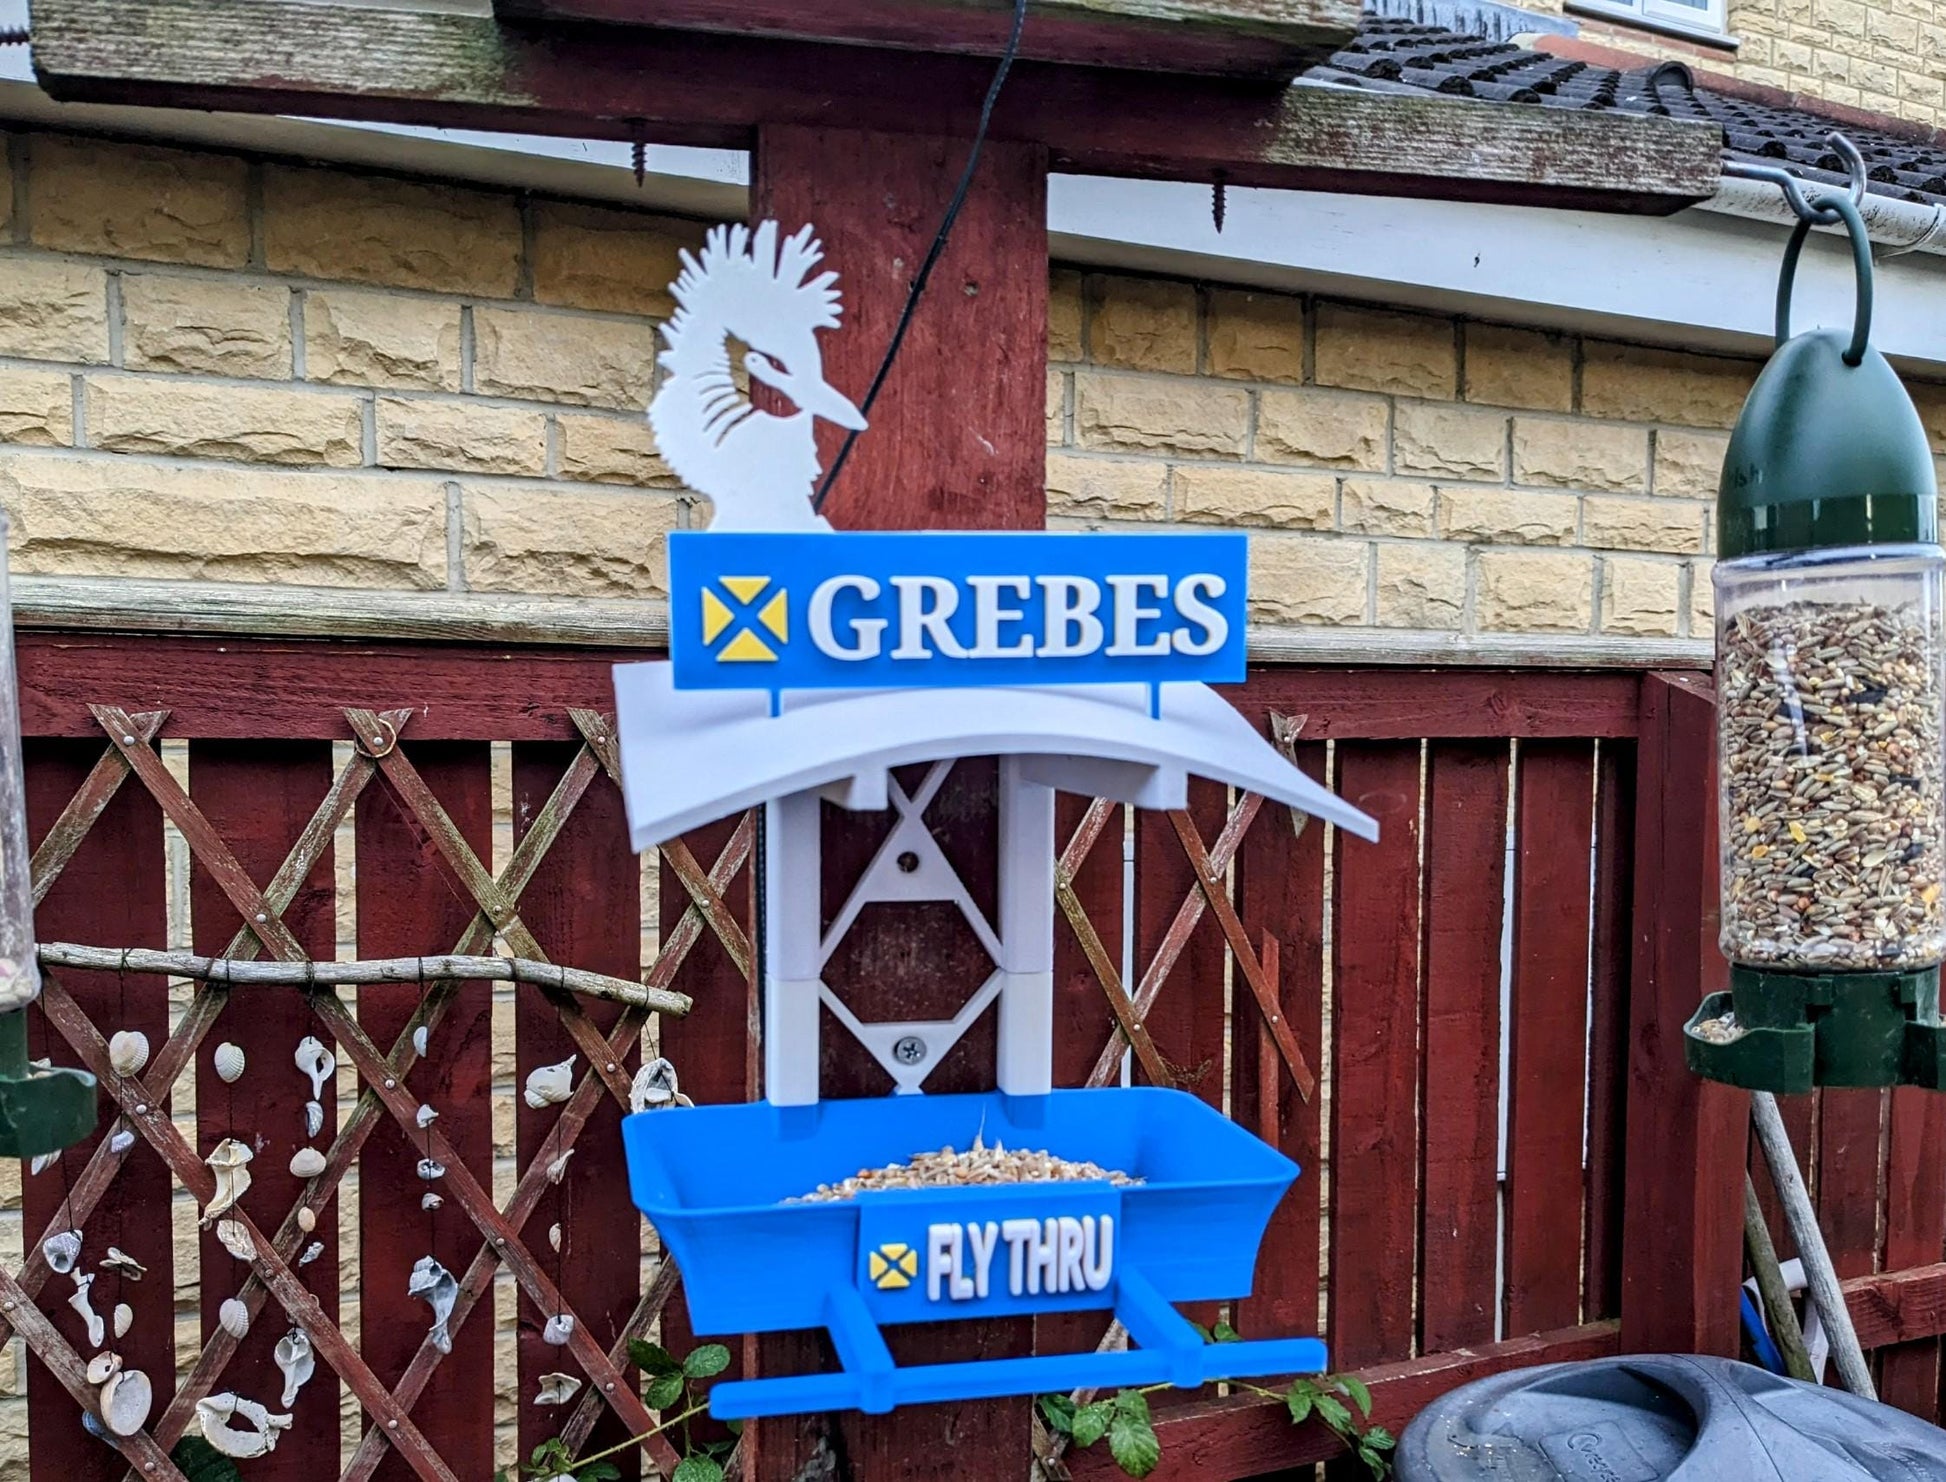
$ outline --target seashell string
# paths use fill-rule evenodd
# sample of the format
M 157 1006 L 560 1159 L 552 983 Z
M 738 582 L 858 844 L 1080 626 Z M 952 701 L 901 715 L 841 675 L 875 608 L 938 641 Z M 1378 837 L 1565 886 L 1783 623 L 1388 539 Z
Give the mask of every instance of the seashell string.
M 118 1247 L 111 1246 L 99 1265 L 103 1269 L 132 1281 L 140 1281 L 146 1273 L 146 1267 Z
M 132 1307 L 127 1302 L 121 1302 L 114 1307 L 110 1322 L 110 1330 L 113 1337 L 118 1340 L 126 1335 L 132 1325 L 134 1315 Z
M 224 1455 L 239 1460 L 260 1457 L 275 1449 L 282 1432 L 291 1428 L 293 1417 L 289 1414 L 273 1414 L 262 1405 L 228 1391 L 199 1400 L 195 1407 L 197 1422 L 203 1436 L 212 1447 Z
M 247 1334 L 252 1320 L 247 1306 L 240 1298 L 231 1297 L 221 1304 L 218 1317 L 219 1325 L 234 1338 L 241 1339 Z
M 214 1147 L 204 1160 L 215 1176 L 216 1184 L 215 1194 L 203 1213 L 200 1224 L 205 1228 L 235 1205 L 251 1186 L 251 1176 L 248 1166 L 254 1156 L 249 1147 L 232 1137 L 226 1137 Z
M 538 1406 L 557 1406 L 569 1403 L 582 1387 L 582 1381 L 571 1374 L 556 1372 L 541 1375 L 539 1381 L 539 1391 L 534 1402 Z
M 335 1072 L 337 1063 L 335 1055 L 315 1037 L 306 1035 L 300 1042 L 294 1055 L 297 1069 L 311 1081 L 312 1100 L 321 1103 L 324 1089 Z
M 96 1278 L 94 1272 L 75 1276 L 75 1290 L 68 1300 L 68 1305 L 83 1318 L 87 1328 L 89 1347 L 98 1347 L 105 1341 L 106 1329 L 103 1318 L 93 1310 L 91 1303 L 91 1288 Z
M 293 1327 L 275 1346 L 273 1359 L 286 1380 L 280 1403 L 287 1410 L 293 1406 L 301 1389 L 314 1376 L 315 1362 L 311 1341 L 301 1328 Z
M 98 1403 L 104 1428 L 113 1436 L 126 1437 L 136 1434 L 147 1420 L 153 1404 L 153 1389 L 145 1372 L 118 1368 L 100 1389 Z
M 126 1077 L 138 1074 L 147 1063 L 150 1055 L 150 1046 L 147 1036 L 140 1031 L 118 1030 L 111 1036 L 108 1049 L 110 1065 L 117 1075 Z
M 458 1284 L 454 1275 L 430 1254 L 417 1260 L 408 1280 L 407 1295 L 426 1301 L 432 1310 L 434 1319 L 429 1334 L 435 1348 L 442 1353 L 450 1353 L 452 1345 L 448 1324 L 457 1294 Z
M 573 1068 L 578 1056 L 570 1055 L 565 1061 L 541 1066 L 531 1072 L 526 1079 L 523 1098 L 529 1108 L 540 1109 L 566 1100 L 573 1090 Z
M 227 1084 L 233 1084 L 239 1080 L 247 1064 L 244 1050 L 234 1043 L 226 1041 L 218 1046 L 213 1055 L 213 1067 L 220 1080 Z

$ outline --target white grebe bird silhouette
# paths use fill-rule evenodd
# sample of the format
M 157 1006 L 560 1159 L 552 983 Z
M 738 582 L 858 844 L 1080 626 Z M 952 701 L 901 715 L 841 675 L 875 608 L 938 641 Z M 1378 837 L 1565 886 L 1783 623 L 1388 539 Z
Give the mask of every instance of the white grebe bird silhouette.
M 856 405 L 824 380 L 817 331 L 837 327 L 841 313 L 836 272 L 811 276 L 823 253 L 809 226 L 782 240 L 775 220 L 756 226 L 718 226 L 710 230 L 699 258 L 684 250 L 682 271 L 671 289 L 677 308 L 661 331 L 668 347 L 658 356 L 665 376 L 647 411 L 661 454 L 687 486 L 713 501 L 712 530 L 775 531 L 829 529 L 810 503 L 820 471 L 812 419 L 819 417 L 851 430 L 867 426 Z M 797 410 L 784 416 L 760 410 L 735 386 L 729 341 L 733 338 L 749 347 L 743 361 L 750 376 L 788 397 Z

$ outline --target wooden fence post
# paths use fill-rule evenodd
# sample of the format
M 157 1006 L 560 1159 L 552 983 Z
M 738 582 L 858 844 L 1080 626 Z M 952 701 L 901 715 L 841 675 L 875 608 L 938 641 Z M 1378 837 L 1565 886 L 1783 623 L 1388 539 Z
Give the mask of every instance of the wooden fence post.
M 1715 719 L 1712 689 L 1702 676 L 1651 674 L 1643 679 L 1639 730 L 1632 973 L 1627 1068 L 1621 1323 L 1623 1350 L 1736 1354 L 1738 1345 L 1738 1284 L 1741 1274 L 1741 1193 L 1748 1134 L 1747 1096 L 1691 1075 L 1684 1062 L 1681 1028 L 1703 995 L 1726 984 L 1727 965 L 1717 949 L 1718 893 Z

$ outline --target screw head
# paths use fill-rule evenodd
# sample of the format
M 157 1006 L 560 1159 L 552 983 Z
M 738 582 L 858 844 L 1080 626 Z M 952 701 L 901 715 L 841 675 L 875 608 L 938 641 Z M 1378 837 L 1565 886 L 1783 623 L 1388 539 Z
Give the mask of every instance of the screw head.
M 387 1089 L 392 1089 L 396 1088 L 397 1083 L 395 1079 L 391 1078 L 387 1078 L 384 1083 Z
M 920 863 L 919 857 L 915 852 L 907 850 L 897 856 L 895 863 L 901 872 L 909 874 L 914 873 L 919 869 Z
M 923 1062 L 927 1057 L 927 1047 L 925 1041 L 919 1035 L 906 1035 L 897 1040 L 892 1047 L 893 1057 L 904 1065 L 916 1065 Z
M 122 736 L 122 744 L 131 746 L 135 744 L 135 738 L 132 734 Z
M 135 1109 L 137 1115 L 146 1115 L 149 1110 L 148 1104 L 138 1104 Z

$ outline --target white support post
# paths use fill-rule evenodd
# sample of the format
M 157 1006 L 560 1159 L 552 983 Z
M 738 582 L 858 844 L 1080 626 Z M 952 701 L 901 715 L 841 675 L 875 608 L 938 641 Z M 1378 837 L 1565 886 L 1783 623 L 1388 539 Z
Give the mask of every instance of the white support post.
M 1044 1095 L 1052 1089 L 1053 933 L 1055 845 L 1054 790 L 1025 778 L 1021 757 L 1005 756 L 999 761 L 999 891 L 998 931 L 1001 946 L 997 1078 L 998 1089 L 1010 1095 Z
M 820 1098 L 821 799 L 815 790 L 793 794 L 765 804 L 765 962 L 763 1038 L 766 1100 L 778 1106 L 814 1105 Z

